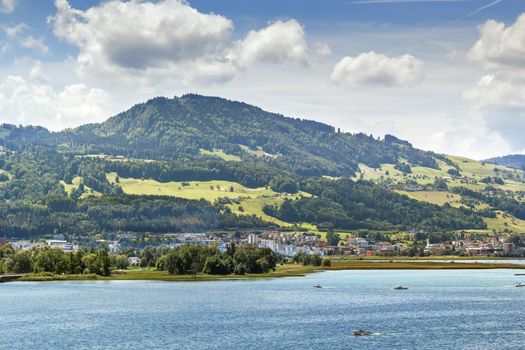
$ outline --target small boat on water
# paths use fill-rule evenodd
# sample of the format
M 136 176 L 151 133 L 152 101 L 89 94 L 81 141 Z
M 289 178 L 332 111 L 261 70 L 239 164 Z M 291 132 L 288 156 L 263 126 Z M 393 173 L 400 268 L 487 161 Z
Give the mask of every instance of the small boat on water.
M 353 333 L 354 336 L 368 336 L 373 334 L 372 332 L 360 329 L 361 330 L 354 330 Z
M 517 273 L 515 274 L 513 275 L 515 276 L 525 276 L 525 273 Z
M 394 286 L 394 290 L 408 290 L 408 287 L 400 285 L 399 285 L 395 287 Z
M 319 284 L 315 285 L 314 284 L 313 288 L 324 288 Z
M 514 283 L 514 287 L 525 287 L 525 283 L 519 282 L 515 284 Z

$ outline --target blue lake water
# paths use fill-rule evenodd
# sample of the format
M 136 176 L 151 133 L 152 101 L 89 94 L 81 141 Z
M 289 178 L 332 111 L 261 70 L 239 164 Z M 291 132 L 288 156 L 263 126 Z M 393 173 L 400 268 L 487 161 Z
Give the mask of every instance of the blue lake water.
M 525 349 L 525 288 L 512 287 L 524 276 L 514 276 L 519 270 L 437 270 L 433 271 L 329 271 L 296 278 L 201 282 L 155 282 L 143 281 L 12 283 L 0 284 L 1 315 L 0 320 L 0 349 L 427 349 Z M 351 331 L 360 328 L 374 331 L 373 337 L 354 337 Z M 394 291 L 393 287 L 398 284 L 410 286 L 408 291 Z M 323 285 L 322 289 L 311 288 L 316 283 Z

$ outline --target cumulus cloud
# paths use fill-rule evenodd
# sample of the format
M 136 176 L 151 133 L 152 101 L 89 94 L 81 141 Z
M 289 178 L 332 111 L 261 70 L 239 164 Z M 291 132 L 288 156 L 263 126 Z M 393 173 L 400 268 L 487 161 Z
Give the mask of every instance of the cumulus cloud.
M 473 112 L 481 117 L 489 129 L 497 133 L 507 140 L 513 150 L 518 150 L 525 149 L 525 139 L 523 136 L 523 130 L 525 130 L 525 81 L 519 78 L 515 79 L 501 78 L 493 74 L 489 74 L 482 77 L 476 86 L 464 93 L 464 98 L 472 104 Z
M 521 14 L 512 25 L 507 26 L 502 22 L 490 20 L 477 28 L 480 34 L 479 39 L 469 52 L 468 57 L 472 60 L 481 63 L 486 69 L 499 69 L 509 67 L 514 67 L 525 68 L 525 14 Z
M 385 86 L 395 86 L 410 85 L 415 83 L 420 80 L 422 73 L 423 62 L 411 55 L 407 54 L 397 57 L 390 57 L 370 51 L 371 52 L 361 54 L 355 57 L 346 56 L 336 64 L 331 75 L 331 80 L 335 83 L 341 85 L 362 85 Z
M 5 122 L 20 124 L 44 124 L 49 127 L 56 130 L 79 125 L 88 120 L 95 122 L 104 120 L 107 116 L 107 110 L 111 100 L 108 94 L 104 90 L 90 88 L 83 84 L 73 84 L 65 86 L 61 91 L 57 91 L 51 85 L 29 81 L 19 76 L 9 76 L 0 83 L 0 111 Z
M 479 116 L 488 129 L 498 134 L 507 141 L 513 152 L 525 149 L 525 139 L 522 134 L 525 129 L 525 13 L 518 17 L 514 23 L 508 26 L 501 22 L 490 20 L 478 27 L 479 33 L 479 38 L 468 53 L 468 58 L 477 63 L 485 70 L 485 74 L 474 87 L 464 92 L 463 96 L 470 104 L 473 112 Z
M 494 74 L 487 74 L 480 79 L 476 87 L 465 92 L 464 97 L 474 103 L 477 108 L 480 108 L 506 106 L 514 108 L 525 108 L 525 83 L 520 79 L 514 80 L 500 79 Z
M 12 13 L 15 9 L 17 2 L 17 0 L 0 0 L 0 12 L 5 13 Z
M 80 72 L 113 78 L 115 75 L 130 74 L 146 74 L 156 78 L 168 74 L 190 79 L 189 75 L 212 71 L 211 76 L 217 76 L 216 67 L 224 63 L 225 52 L 233 26 L 231 21 L 220 15 L 200 13 L 181 0 L 164 0 L 156 3 L 133 1 L 108 1 L 84 11 L 72 8 L 66 0 L 56 0 L 57 13 L 49 21 L 53 23 L 55 35 L 79 48 L 77 59 Z M 228 69 L 223 70 L 228 74 Z
M 237 63 L 242 66 L 249 66 L 261 62 L 268 62 L 272 63 L 283 62 L 307 63 L 307 46 L 304 29 L 297 21 L 292 19 L 287 21 L 277 21 L 258 31 L 250 31 L 244 40 L 240 41 L 234 49 L 230 57 Z
M 53 26 L 55 35 L 80 49 L 76 59 L 80 74 L 111 79 L 139 79 L 143 82 L 152 81 L 157 82 L 168 78 L 187 83 L 194 81 L 222 81 L 230 79 L 235 75 L 239 67 L 245 68 L 256 63 L 294 62 L 305 63 L 307 47 L 303 28 L 296 20 L 278 21 L 258 31 L 251 31 L 244 39 L 234 42 L 231 37 L 234 26 L 231 20 L 221 15 L 201 13 L 182 0 L 161 0 L 157 2 L 111 0 L 84 11 L 72 8 L 67 0 L 56 0 L 57 13 L 48 20 Z

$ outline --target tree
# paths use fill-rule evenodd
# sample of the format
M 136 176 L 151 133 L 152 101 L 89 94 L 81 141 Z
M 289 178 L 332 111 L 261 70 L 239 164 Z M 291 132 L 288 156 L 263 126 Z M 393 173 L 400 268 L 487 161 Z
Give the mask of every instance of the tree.
M 8 271 L 14 273 L 29 273 L 33 271 L 33 262 L 32 258 L 31 251 L 27 250 L 20 250 L 14 254 L 12 258 L 7 259 L 6 266 Z
M 207 274 L 214 274 L 225 275 L 230 273 L 229 268 L 219 256 L 216 255 L 214 256 L 207 257 L 204 265 L 203 272 Z
M 69 272 L 69 268 L 67 258 L 63 251 L 60 248 L 55 247 L 40 249 L 36 255 L 34 259 L 34 272 L 48 272 L 58 274 L 63 274 Z
M 127 269 L 129 267 L 129 263 L 128 259 L 126 255 L 116 255 L 115 258 L 114 264 L 115 268 L 125 270 L 123 269 Z
M 332 246 L 337 246 L 340 240 L 340 235 L 337 233 L 333 231 L 328 231 L 326 235 L 327 242 Z

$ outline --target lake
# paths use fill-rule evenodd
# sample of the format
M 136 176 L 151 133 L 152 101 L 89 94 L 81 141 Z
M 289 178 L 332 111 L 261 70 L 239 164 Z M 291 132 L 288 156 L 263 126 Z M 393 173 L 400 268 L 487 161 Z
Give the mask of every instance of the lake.
M 200 282 L 161 282 L 145 281 L 9 283 L 0 284 L 2 311 L 0 322 L 0 349 L 426 349 L 525 349 L 525 288 L 512 287 L 524 276 L 513 276 L 518 270 L 447 270 L 421 271 L 393 270 L 387 271 L 329 271 L 293 278 Z M 354 337 L 351 331 L 361 328 L 375 332 L 371 337 Z M 408 285 L 409 291 L 392 290 L 396 284 Z M 322 289 L 311 288 L 316 283 L 323 285 Z

